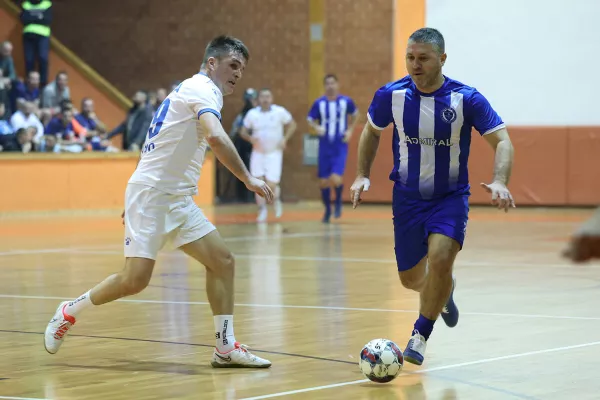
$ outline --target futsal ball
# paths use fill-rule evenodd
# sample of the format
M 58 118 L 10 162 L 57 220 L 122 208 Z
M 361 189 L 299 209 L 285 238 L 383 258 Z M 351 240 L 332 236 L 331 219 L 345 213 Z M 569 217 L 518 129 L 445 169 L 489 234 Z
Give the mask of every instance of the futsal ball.
M 365 377 L 374 382 L 379 383 L 386 383 L 391 381 L 398 376 L 402 369 L 404 360 L 402 351 L 394 342 L 386 339 L 375 339 L 366 344 L 361 351 L 359 365 L 361 371 Z

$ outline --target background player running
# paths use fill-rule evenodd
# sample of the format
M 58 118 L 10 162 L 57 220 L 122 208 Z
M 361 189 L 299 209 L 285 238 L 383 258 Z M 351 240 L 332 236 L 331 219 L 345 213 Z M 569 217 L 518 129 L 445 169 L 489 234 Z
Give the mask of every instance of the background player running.
M 452 274 L 455 257 L 463 246 L 468 218 L 470 189 L 467 166 L 472 131 L 473 127 L 485 138 L 495 151 L 495 165 L 492 184 L 481 184 L 491 195 L 493 204 L 506 211 L 515 204 L 507 187 L 513 162 L 513 147 L 504 124 L 485 98 L 476 89 L 442 75 L 442 67 L 446 60 L 444 37 L 436 29 L 424 28 L 413 33 L 409 39 L 406 55 L 406 65 L 409 75 L 400 80 L 381 87 L 375 94 L 367 114 L 368 119 L 360 138 L 357 177 L 351 188 L 354 208 L 359 204 L 361 192 L 368 190 L 370 171 L 378 147 L 381 131 L 393 122 L 393 144 L 394 166 L 389 178 L 394 182 L 392 207 L 396 257 L 400 280 L 405 287 L 420 292 L 420 312 L 404 354 L 407 361 L 419 365 L 423 362 L 426 345 L 440 312 L 446 324 L 451 327 L 457 325 L 459 313 L 453 299 L 455 283 Z
M 339 94 L 339 86 L 337 77 L 332 74 L 327 74 L 324 79 L 325 95 L 315 100 L 308 114 L 308 123 L 320 137 L 318 156 L 318 174 L 322 197 L 325 208 L 323 222 L 329 222 L 331 215 L 331 186 L 335 189 L 335 203 L 334 218 L 341 217 L 342 203 L 343 179 L 348 151 L 348 144 L 358 119 L 358 111 L 353 100 L 347 96 Z
M 193 201 L 192 196 L 196 193 L 207 144 L 223 164 L 251 190 L 272 202 L 273 193 L 266 183 L 250 175 L 220 123 L 223 95 L 231 94 L 241 77 L 249 56 L 247 48 L 240 40 L 223 35 L 212 40 L 207 46 L 200 72 L 177 86 L 162 103 L 155 113 L 138 165 L 127 185 L 124 214 L 125 236 L 124 251 L 126 259 L 124 269 L 110 276 L 89 291 L 73 301 L 61 303 L 45 331 L 45 349 L 52 354 L 57 352 L 70 328 L 84 309 L 114 301 L 120 298 L 141 292 L 149 284 L 158 251 L 169 241 L 206 267 L 206 291 L 214 317 L 216 344 L 212 360 L 212 367 L 269 367 L 272 363 L 250 353 L 245 346 L 236 341 L 233 328 L 234 284 L 234 258 L 213 224 L 209 222 Z

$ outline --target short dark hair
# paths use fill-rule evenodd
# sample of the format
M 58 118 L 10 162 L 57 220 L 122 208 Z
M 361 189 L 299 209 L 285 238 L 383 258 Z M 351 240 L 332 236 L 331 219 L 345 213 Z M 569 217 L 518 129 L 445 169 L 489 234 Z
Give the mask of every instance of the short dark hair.
M 335 74 L 331 73 L 327 74 L 326 74 L 323 79 L 323 83 L 324 83 L 328 80 L 326 79 L 333 78 L 337 83 L 338 79 L 337 76 Z
M 409 40 L 418 43 L 429 43 L 436 47 L 437 47 L 437 51 L 442 55 L 445 51 L 445 41 L 443 35 L 437 30 L 433 28 L 421 28 L 413 33 L 409 38 Z
M 203 67 L 211 56 L 219 59 L 232 53 L 239 53 L 248 61 L 250 56 L 248 49 L 242 41 L 234 37 L 225 35 L 221 35 L 211 40 L 209 44 L 207 45 L 202 63 Z

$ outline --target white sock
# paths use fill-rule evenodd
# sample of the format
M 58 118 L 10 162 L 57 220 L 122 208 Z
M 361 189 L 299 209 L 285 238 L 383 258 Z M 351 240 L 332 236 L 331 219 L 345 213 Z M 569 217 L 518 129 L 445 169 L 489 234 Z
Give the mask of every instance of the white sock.
M 281 191 L 280 187 L 278 184 L 275 188 L 274 192 L 274 196 L 275 200 L 279 200 L 280 199 Z
M 66 314 L 71 316 L 75 316 L 81 311 L 86 308 L 95 305 L 91 302 L 90 295 L 90 290 L 76 299 L 68 303 L 64 310 Z
M 234 349 L 235 341 L 234 333 L 233 328 L 233 315 L 215 315 L 214 317 L 216 345 L 217 349 L 220 353 L 225 353 L 230 351 Z

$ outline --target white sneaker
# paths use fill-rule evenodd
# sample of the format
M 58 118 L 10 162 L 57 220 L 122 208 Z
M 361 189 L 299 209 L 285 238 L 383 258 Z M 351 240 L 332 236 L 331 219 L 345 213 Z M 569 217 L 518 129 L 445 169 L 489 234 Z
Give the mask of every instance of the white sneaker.
M 262 206 L 259 208 L 259 212 L 257 218 L 257 222 L 264 222 L 267 220 L 268 214 L 268 210 L 266 206 Z
M 281 218 L 283 211 L 282 204 L 281 200 L 276 200 L 274 203 L 275 214 L 276 218 Z
M 417 330 L 409 340 L 404 352 L 404 359 L 408 362 L 418 365 L 422 365 L 426 348 L 427 343 L 425 337 L 421 335 Z
M 75 318 L 64 313 L 64 309 L 68 303 L 66 300 L 59 305 L 53 317 L 48 324 L 45 331 L 44 342 L 46 351 L 51 354 L 55 354 L 59 349 L 70 328 L 75 324 Z
M 214 350 L 211 365 L 215 368 L 268 368 L 271 366 L 271 362 L 267 360 L 250 353 L 247 346 L 236 342 L 234 349 L 226 353 L 221 353 L 216 349 Z

